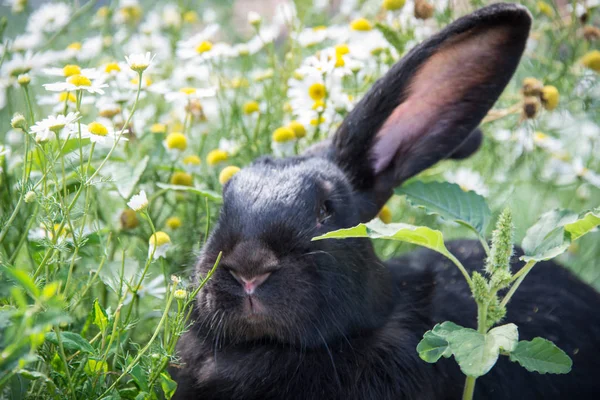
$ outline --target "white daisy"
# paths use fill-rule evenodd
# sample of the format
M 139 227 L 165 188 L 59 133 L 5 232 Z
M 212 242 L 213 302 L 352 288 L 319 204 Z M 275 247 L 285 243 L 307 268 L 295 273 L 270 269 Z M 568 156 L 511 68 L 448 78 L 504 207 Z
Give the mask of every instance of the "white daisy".
M 458 185 L 465 191 L 473 191 L 485 197 L 488 195 L 489 191 L 483 180 L 482 176 L 478 173 L 467 168 L 461 167 L 454 171 L 449 171 L 444 174 L 445 179 L 449 182 L 454 183 Z
M 144 53 L 146 54 L 139 53 L 141 54 L 130 54 L 129 56 L 125 56 L 127 63 L 132 70 L 138 72 L 142 72 L 148 68 L 151 64 L 155 56 L 148 52 Z
M 64 82 L 58 82 L 46 84 L 43 85 L 46 90 L 50 91 L 67 92 L 79 90 L 84 90 L 90 93 L 95 93 L 104 94 L 103 88 L 107 87 L 108 85 L 104 83 L 99 79 L 95 79 L 79 74 L 68 77 Z
M 203 31 L 196 34 L 186 40 L 179 41 L 177 44 L 177 56 L 182 59 L 187 59 L 198 58 L 203 59 L 211 57 L 211 53 L 213 49 L 213 44 L 211 40 L 219 29 L 218 24 L 209 24 Z
M 216 95 L 216 88 L 204 88 L 184 87 L 176 91 L 169 92 L 165 96 L 165 100 L 169 102 L 184 102 L 186 103 L 190 100 L 195 99 L 199 99 L 208 97 L 212 97 Z
M 133 195 L 130 200 L 127 204 L 129 207 L 135 211 L 141 211 L 147 208 L 148 204 L 148 201 L 145 190 L 141 190 L 138 195 Z
M 113 129 L 99 122 L 96 121 L 89 124 L 81 124 L 82 138 L 89 138 L 92 143 L 107 144 L 112 143 L 118 139 L 121 132 L 117 132 Z M 120 140 L 128 140 L 122 136 Z M 124 133 L 128 131 L 125 129 Z
M 69 22 L 71 15 L 71 7 L 63 3 L 47 3 L 42 5 L 33 12 L 29 18 L 27 25 L 27 31 L 34 33 L 38 32 L 49 33 L 55 32 L 62 28 Z
M 62 139 L 77 130 L 77 128 L 74 124 L 81 116 L 77 113 L 72 112 L 65 115 L 60 114 L 56 116 L 50 116 L 40 121 L 36 122 L 30 129 L 31 133 L 35 135 L 35 140 L 38 142 L 44 142 L 55 138 L 57 133 Z

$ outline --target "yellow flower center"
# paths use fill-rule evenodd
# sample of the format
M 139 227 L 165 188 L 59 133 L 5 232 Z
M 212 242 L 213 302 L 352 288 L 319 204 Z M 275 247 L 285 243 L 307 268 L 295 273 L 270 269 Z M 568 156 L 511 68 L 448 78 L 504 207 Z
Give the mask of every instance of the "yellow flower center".
M 168 135 L 166 139 L 166 144 L 168 149 L 177 149 L 181 151 L 184 151 L 187 147 L 187 138 L 182 133 L 178 132 L 173 132 Z
M 211 50 L 213 45 L 212 44 L 210 41 L 203 41 L 196 47 L 196 51 L 198 54 L 202 54 Z
M 193 179 L 192 175 L 189 174 L 184 172 L 175 172 L 172 176 L 170 182 L 171 184 L 175 185 L 188 186 L 192 186 Z
M 255 101 L 251 101 L 246 103 L 243 105 L 243 112 L 247 115 L 249 115 L 255 113 L 259 111 L 259 104 Z
M 387 10 L 388 11 L 392 11 L 397 10 L 401 8 L 405 5 L 405 0 L 384 0 L 382 4 L 383 9 Z
M 180 226 L 181 228 L 182 223 L 181 219 L 178 217 L 171 217 L 166 220 L 166 225 L 171 229 L 178 229 Z
M 314 101 L 318 101 L 324 99 L 326 94 L 326 90 L 325 86 L 321 83 L 314 83 L 308 88 L 309 95 Z
M 76 51 L 81 50 L 82 46 L 80 42 L 73 42 L 67 46 L 67 49 L 71 50 L 75 50 Z
M 272 135 L 272 139 L 274 142 L 281 143 L 287 142 L 295 139 L 296 137 L 294 132 L 295 131 L 288 127 L 280 127 L 275 130 Z
M 234 78 L 233 80 L 232 78 L 231 84 L 232 88 L 236 88 L 248 87 L 249 85 L 249 83 L 247 79 L 243 78 Z
M 312 28 L 314 32 L 315 31 L 322 31 L 327 29 L 327 27 L 323 25 L 319 25 L 321 26 L 316 26 Z
M 156 247 L 164 245 L 171 243 L 171 240 L 168 234 L 162 231 L 158 231 L 150 237 L 149 242 L 149 244 Z
M 583 65 L 595 71 L 600 73 L 600 51 L 598 50 L 587 52 L 582 59 L 582 61 Z
M 219 182 L 223 185 L 229 181 L 234 175 L 240 171 L 240 168 L 236 166 L 228 166 L 223 169 L 219 175 Z
M 207 155 L 207 163 L 212 166 L 213 166 L 228 159 L 228 155 L 225 151 L 218 149 L 217 149 L 210 151 Z
M 336 56 L 342 56 L 349 53 L 350 52 L 349 48 L 347 44 L 341 44 L 336 46 L 335 45 L 335 50 Z
M 69 101 L 73 103 L 77 102 L 76 101 L 76 97 L 73 93 L 67 92 L 63 92 L 59 94 L 59 102 L 64 102 Z
M 390 208 L 386 205 L 384 205 L 380 211 L 378 215 L 379 219 L 386 224 L 388 224 L 393 221 L 392 220 L 392 214 Z
M 294 132 L 296 138 L 302 138 L 306 136 L 306 130 L 304 126 L 299 122 L 295 120 L 294 120 L 289 123 L 288 127 Z
M 194 11 L 188 11 L 184 13 L 183 18 L 184 22 L 189 23 L 193 23 L 198 21 L 198 14 Z
M 318 100 L 316 101 L 315 101 L 312 107 L 313 110 L 317 110 L 321 108 L 324 108 L 325 104 L 322 100 Z
M 352 30 L 359 31 L 368 31 L 372 30 L 372 25 L 367 19 L 363 18 L 359 18 L 352 21 L 350 25 Z
M 184 87 L 179 90 L 179 91 L 187 95 L 191 95 L 196 93 L 197 91 L 197 89 L 196 88 L 188 87 Z
M 537 6 L 540 12 L 550 18 L 554 16 L 554 11 L 552 7 L 547 3 L 543 1 L 537 1 Z
M 196 155 L 188 155 L 183 159 L 183 163 L 186 165 L 200 165 L 201 163 L 201 158 Z
M 535 140 L 539 141 L 543 141 L 547 139 L 548 137 L 547 135 L 539 131 L 536 131 L 534 135 Z
M 165 133 L 167 128 L 165 124 L 158 123 L 154 123 L 151 127 L 150 129 L 151 133 L 158 134 Z
M 90 79 L 82 75 L 76 74 L 78 75 L 73 75 L 68 78 L 67 81 L 69 83 L 79 87 L 87 87 L 91 86 L 91 82 Z
M 336 56 L 336 60 L 335 67 L 337 68 L 345 66 L 345 62 L 342 56 Z
M 65 65 L 67 66 L 63 67 L 63 73 L 65 77 L 69 77 L 74 75 L 78 75 L 81 74 L 81 70 L 79 66 L 77 65 Z
M 113 63 L 108 63 L 105 67 L 105 72 L 108 73 L 115 72 L 119 72 L 122 70 L 116 62 L 111 62 Z
M 325 118 L 322 116 L 319 118 L 311 119 L 310 124 L 314 126 L 316 126 L 325 122 Z
M 88 125 L 88 128 L 89 132 L 95 135 L 100 136 L 106 136 L 108 133 L 108 129 L 102 124 L 97 122 L 93 122 Z
M 552 110 L 556 108 L 559 102 L 559 97 L 560 97 L 558 89 L 556 87 L 549 85 L 543 87 L 541 94 L 541 97 L 543 105 L 547 110 Z

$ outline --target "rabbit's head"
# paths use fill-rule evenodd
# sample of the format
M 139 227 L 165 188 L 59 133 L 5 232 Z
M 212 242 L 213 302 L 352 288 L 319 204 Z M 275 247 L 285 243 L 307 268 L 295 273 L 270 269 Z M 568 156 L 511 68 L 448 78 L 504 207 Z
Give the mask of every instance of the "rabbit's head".
M 355 107 L 329 141 L 319 144 L 301 156 L 282 159 L 261 158 L 235 175 L 223 188 L 224 202 L 218 224 L 206 244 L 196 269 L 202 277 L 210 270 L 220 251 L 224 253 L 220 265 L 197 299 L 198 327 L 203 327 L 222 342 L 276 341 L 281 343 L 311 346 L 377 326 L 393 304 L 391 279 L 387 270 L 375 255 L 369 241 L 361 239 L 310 241 L 314 237 L 331 230 L 350 227 L 374 218 L 396 187 L 408 178 L 448 157 L 463 158 L 476 151 L 482 138 L 478 125 L 499 96 L 515 71 L 525 46 L 531 22 L 530 15 L 524 7 L 510 4 L 496 4 L 459 19 L 411 51 L 381 78 Z

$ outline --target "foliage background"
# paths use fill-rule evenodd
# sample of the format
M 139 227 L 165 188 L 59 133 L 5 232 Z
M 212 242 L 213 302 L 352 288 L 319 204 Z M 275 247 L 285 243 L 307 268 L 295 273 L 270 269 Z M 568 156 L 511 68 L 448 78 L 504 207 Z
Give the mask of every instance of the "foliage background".
M 173 349 L 179 335 L 184 331 L 191 298 L 189 285 L 194 259 L 219 212 L 220 172 L 227 166 L 243 167 L 259 155 L 296 153 L 330 134 L 369 86 L 409 48 L 452 20 L 488 2 L 434 2 L 431 18 L 415 19 L 414 2 L 407 0 L 398 11 L 385 11 L 380 0 L 330 2 L 299 0 L 293 3 L 206 0 L 169 3 L 126 1 L 69 3 L 64 25 L 54 30 L 27 26 L 39 4 L 15 13 L 19 2 L 10 1 L 0 8 L 3 24 L 0 94 L 0 225 L 7 233 L 0 246 L 0 390 L 10 398 L 125 398 L 170 396 L 174 385 L 164 367 L 177 362 Z M 541 213 L 560 206 L 579 211 L 600 205 L 600 88 L 597 69 L 586 67 L 583 57 L 599 47 L 600 39 L 591 35 L 600 23 L 597 1 L 567 3 L 524 1 L 536 20 L 526 54 L 513 80 L 483 126 L 486 138 L 480 151 L 467 161 L 444 161 L 417 177 L 423 180 L 448 180 L 485 195 L 496 214 L 508 204 L 513 208 L 517 244 Z M 26 133 L 10 127 L 14 112 L 22 113 L 30 125 L 65 110 L 56 98 L 46 105 L 44 84 L 65 79 L 48 75 L 44 68 L 75 64 L 105 73 L 107 64 L 117 62 L 120 72 L 100 79 L 110 85 L 103 95 L 84 93 L 81 107 L 67 101 L 67 112 L 79 108 L 82 125 L 98 120 L 118 132 L 130 117 L 128 140 L 113 145 L 92 147 L 87 139 L 52 140 L 28 144 L 31 166 L 26 169 L 28 179 L 22 180 Z M 573 246 L 559 261 L 600 289 L 600 250 L 597 233 L 592 233 Z M 469 231 L 413 208 L 400 196 L 390 200 L 391 220 L 438 227 L 447 238 L 471 237 Z M 561 101 L 553 111 L 540 107 L 534 119 L 523 117 L 522 81 L 529 76 L 558 89 Z M 123 56 L 149 51 L 157 56 L 144 74 L 136 113 L 131 115 L 137 89 L 136 74 L 129 70 Z M 311 57 L 319 52 L 341 60 L 351 72 L 338 79 L 324 78 Z M 172 243 L 165 257 L 150 257 L 148 240 L 154 230 L 167 232 Z M 287 144 L 274 140 L 273 132 L 299 120 L 306 132 Z M 134 213 L 125 203 L 143 188 L 151 201 L 146 213 Z M 323 82 L 327 93 L 323 111 L 315 110 L 309 82 Z M 377 251 L 385 258 L 410 250 L 411 246 L 376 242 Z M 350 23 L 364 17 L 371 27 L 372 49 Z M 187 139 L 184 152 L 171 148 L 166 135 L 182 131 Z M 197 98 L 183 96 L 180 88 L 215 89 L 214 96 Z M 29 72 L 31 112 L 17 78 L 21 72 Z M 196 49 L 205 40 L 217 50 L 185 56 L 180 49 Z M 225 162 L 211 163 L 210 152 L 219 148 L 229 153 Z M 262 22 L 253 26 L 246 19 L 247 11 L 260 10 Z M 197 191 L 172 190 L 158 184 L 185 183 Z M 33 190 L 36 199 L 25 202 L 14 212 L 21 197 Z M 200 156 L 200 165 L 183 162 L 190 154 Z M 120 111 L 109 118 L 102 118 L 115 103 Z M 338 45 L 347 44 L 350 52 L 339 56 Z M 220 29 L 210 36 L 205 28 L 213 23 Z M 310 124 L 319 114 L 326 118 L 323 123 Z M 69 231 L 55 231 L 62 224 L 70 226 Z

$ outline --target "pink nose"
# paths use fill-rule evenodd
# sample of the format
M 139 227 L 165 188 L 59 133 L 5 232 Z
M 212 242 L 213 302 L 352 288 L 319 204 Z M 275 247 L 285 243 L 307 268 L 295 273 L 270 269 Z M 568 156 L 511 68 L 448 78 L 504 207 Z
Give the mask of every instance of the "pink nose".
M 249 278 L 243 277 L 237 273 L 231 270 L 228 270 L 236 280 L 243 287 L 245 292 L 249 295 L 253 294 L 258 287 L 267 280 L 271 273 L 269 272 Z

